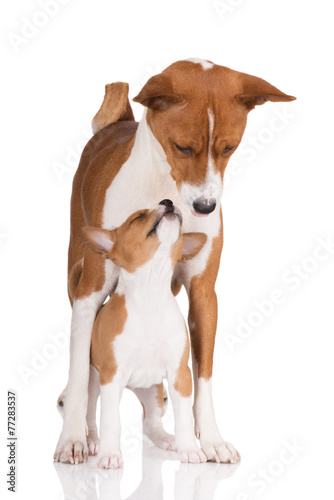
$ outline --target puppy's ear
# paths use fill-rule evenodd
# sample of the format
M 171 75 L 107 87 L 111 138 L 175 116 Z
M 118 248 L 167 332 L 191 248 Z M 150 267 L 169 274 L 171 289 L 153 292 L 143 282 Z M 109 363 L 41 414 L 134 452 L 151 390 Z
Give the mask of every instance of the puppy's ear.
M 297 98 L 286 94 L 264 80 L 257 77 L 242 73 L 240 74 L 242 89 L 243 89 L 241 94 L 236 95 L 236 99 L 249 110 L 253 109 L 257 105 L 261 105 L 268 101 L 277 102 L 287 102 L 295 100 Z
M 139 93 L 133 100 L 134 101 L 139 103 L 154 110 L 163 110 L 168 109 L 171 105 L 182 102 L 183 100 L 182 96 L 177 95 L 173 88 L 171 80 L 167 75 L 161 73 L 150 78 Z
M 116 234 L 115 230 L 111 230 L 113 231 L 93 227 L 87 226 L 81 229 L 84 239 L 87 244 L 90 248 L 96 252 L 101 254 L 106 255 L 110 252 L 113 247 L 116 240 Z
M 203 247 L 207 240 L 207 235 L 203 233 L 197 232 L 199 233 L 183 233 L 183 244 L 182 255 L 178 262 L 184 262 L 191 259 L 197 255 Z

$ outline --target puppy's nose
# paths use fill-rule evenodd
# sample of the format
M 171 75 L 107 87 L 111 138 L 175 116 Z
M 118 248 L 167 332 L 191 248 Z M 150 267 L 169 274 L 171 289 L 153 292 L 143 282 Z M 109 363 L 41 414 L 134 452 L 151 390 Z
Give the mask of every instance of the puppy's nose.
M 172 201 L 168 199 L 166 199 L 162 200 L 159 204 L 160 205 L 165 205 L 165 206 L 170 208 L 173 207 L 173 203 Z
M 198 198 L 193 202 L 193 206 L 194 210 L 198 213 L 205 214 L 209 214 L 215 210 L 216 205 L 216 201 L 215 199 L 211 199 L 208 201 L 203 198 Z

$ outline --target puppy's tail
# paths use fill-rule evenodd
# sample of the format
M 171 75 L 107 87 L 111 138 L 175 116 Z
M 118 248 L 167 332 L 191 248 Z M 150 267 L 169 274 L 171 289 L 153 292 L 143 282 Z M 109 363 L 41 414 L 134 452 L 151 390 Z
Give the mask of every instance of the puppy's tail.
M 108 125 L 120 121 L 134 121 L 134 117 L 128 97 L 128 91 L 129 87 L 128 83 L 122 82 L 118 82 L 105 85 L 105 94 L 103 102 L 99 110 L 92 120 L 92 129 L 94 134 Z

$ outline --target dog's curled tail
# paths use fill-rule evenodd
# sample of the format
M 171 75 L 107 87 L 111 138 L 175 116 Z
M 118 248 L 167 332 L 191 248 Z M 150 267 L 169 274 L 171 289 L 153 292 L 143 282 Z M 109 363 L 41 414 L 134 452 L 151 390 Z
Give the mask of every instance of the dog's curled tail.
M 129 84 L 125 82 L 117 82 L 105 85 L 105 97 L 99 110 L 92 120 L 92 129 L 94 134 L 106 126 L 119 121 L 134 121 L 134 117 L 128 97 Z

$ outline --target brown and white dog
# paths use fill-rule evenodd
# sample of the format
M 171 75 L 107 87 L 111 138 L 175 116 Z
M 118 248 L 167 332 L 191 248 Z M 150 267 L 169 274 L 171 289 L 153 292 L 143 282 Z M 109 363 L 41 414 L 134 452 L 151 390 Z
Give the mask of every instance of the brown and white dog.
M 222 216 L 220 206 L 224 172 L 229 159 L 240 143 L 246 124 L 248 112 L 256 106 L 269 101 L 291 101 L 295 98 L 285 94 L 262 79 L 202 60 L 194 59 L 174 63 L 160 74 L 150 78 L 134 101 L 144 104 L 146 110 L 139 124 L 135 122 L 128 99 L 128 85 L 124 83 L 107 85 L 104 101 L 93 121 L 94 135 L 84 150 L 74 179 L 71 203 L 71 229 L 68 262 L 70 300 L 73 306 L 71 334 L 69 379 L 67 384 L 63 428 L 56 448 L 55 459 L 65 462 L 78 463 L 87 459 L 88 451 L 85 432 L 91 334 L 96 315 L 107 296 L 113 294 L 119 275 L 119 267 L 84 245 L 81 228 L 88 225 L 110 230 L 121 225 L 132 213 L 146 206 L 152 206 L 163 199 L 171 199 L 182 211 L 184 232 L 201 232 L 207 235 L 206 243 L 198 255 L 185 264 L 177 264 L 173 276 L 173 290 L 175 295 L 184 284 L 189 298 L 189 327 L 191 340 L 194 386 L 194 406 L 195 432 L 208 459 L 224 461 L 229 452 L 217 426 L 214 414 L 211 383 L 214 346 L 217 321 L 217 301 L 214 287 L 219 267 L 223 238 Z
M 120 273 L 116 289 L 109 300 L 100 310 L 94 324 L 92 336 L 88 408 L 87 415 L 89 453 L 98 455 L 96 465 L 103 468 L 115 468 L 124 466 L 120 446 L 120 425 L 119 404 L 123 389 L 127 387 L 134 391 L 143 402 L 144 416 L 143 427 L 158 446 L 167 449 L 177 449 L 181 461 L 192 463 L 206 462 L 206 457 L 195 441 L 192 413 L 192 379 L 188 365 L 189 353 L 189 342 L 187 328 L 171 288 L 172 277 L 176 263 L 189 260 L 199 253 L 206 241 L 206 236 L 202 233 L 181 234 L 182 213 L 168 200 L 163 200 L 150 210 L 146 209 L 135 212 L 119 227 L 112 231 L 90 227 L 83 228 L 84 237 L 90 248 L 120 266 Z M 161 421 L 163 402 L 161 381 L 167 379 L 175 416 L 175 437 L 164 431 Z M 97 438 L 96 417 L 96 405 L 99 392 L 101 396 L 101 410 L 100 443 Z M 231 447 L 234 460 L 238 459 L 237 452 Z

